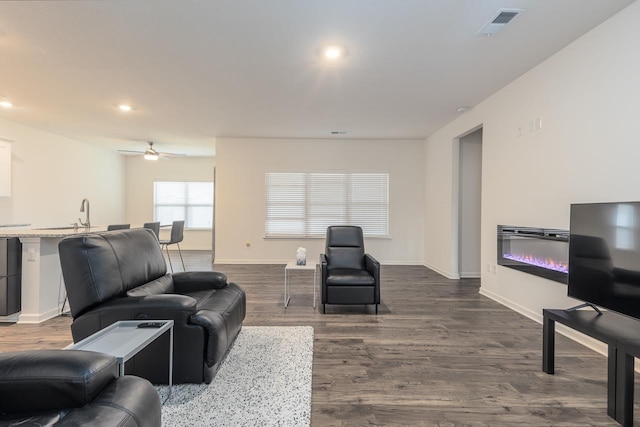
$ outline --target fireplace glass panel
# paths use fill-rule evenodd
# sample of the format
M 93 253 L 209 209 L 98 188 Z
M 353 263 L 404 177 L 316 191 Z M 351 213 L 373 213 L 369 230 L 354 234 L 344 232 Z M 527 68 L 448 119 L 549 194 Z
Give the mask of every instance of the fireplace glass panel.
M 562 230 L 522 227 L 498 226 L 498 264 L 563 283 L 567 283 L 568 263 L 568 231 Z

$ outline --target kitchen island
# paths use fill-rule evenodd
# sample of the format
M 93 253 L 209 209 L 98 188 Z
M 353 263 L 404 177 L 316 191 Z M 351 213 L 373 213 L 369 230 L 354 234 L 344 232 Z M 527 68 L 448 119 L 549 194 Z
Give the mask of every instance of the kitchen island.
M 61 314 L 66 295 L 60 264 L 58 252 L 58 244 L 61 239 L 68 236 L 106 231 L 106 226 L 93 226 L 89 229 L 82 227 L 70 227 L 27 228 L 19 227 L 14 228 L 8 227 L 0 228 L 0 238 L 8 238 L 15 237 L 19 238 L 22 245 L 21 311 L 12 315 L 0 317 L 0 322 L 39 323 Z

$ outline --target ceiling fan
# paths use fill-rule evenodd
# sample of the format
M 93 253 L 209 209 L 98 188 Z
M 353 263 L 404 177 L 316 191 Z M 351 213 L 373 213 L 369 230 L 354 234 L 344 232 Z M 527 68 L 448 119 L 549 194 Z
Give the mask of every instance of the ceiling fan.
M 132 154 L 137 155 L 143 155 L 145 160 L 157 160 L 161 158 L 168 160 L 172 157 L 179 157 L 184 156 L 184 154 L 174 153 L 160 152 L 154 149 L 153 146 L 154 142 L 148 141 L 149 147 L 144 151 L 120 150 L 118 150 L 119 152 Z

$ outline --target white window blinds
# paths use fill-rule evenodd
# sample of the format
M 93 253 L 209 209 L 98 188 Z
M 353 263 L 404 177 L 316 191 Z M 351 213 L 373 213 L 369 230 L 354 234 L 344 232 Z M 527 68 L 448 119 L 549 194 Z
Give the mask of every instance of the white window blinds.
M 185 220 L 185 228 L 212 228 L 213 216 L 213 182 L 154 182 L 154 217 L 155 221 L 159 221 L 163 224 L 170 224 L 176 220 Z
M 388 237 L 388 173 L 315 173 L 267 172 L 266 177 L 266 205 L 265 236 L 270 237 L 311 237 L 324 236 L 329 225 L 353 225 L 362 226 L 365 236 Z

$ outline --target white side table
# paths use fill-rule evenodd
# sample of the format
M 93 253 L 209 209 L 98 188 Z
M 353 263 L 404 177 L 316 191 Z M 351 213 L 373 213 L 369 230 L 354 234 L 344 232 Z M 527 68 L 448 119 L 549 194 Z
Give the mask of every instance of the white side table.
M 314 297 L 313 302 L 313 308 L 316 309 L 316 277 L 317 263 L 307 261 L 306 265 L 297 265 L 297 261 L 292 261 L 286 264 L 285 271 L 285 278 L 284 301 L 284 307 L 287 308 L 290 299 L 289 280 L 289 272 L 292 270 L 313 270 L 313 293 Z

